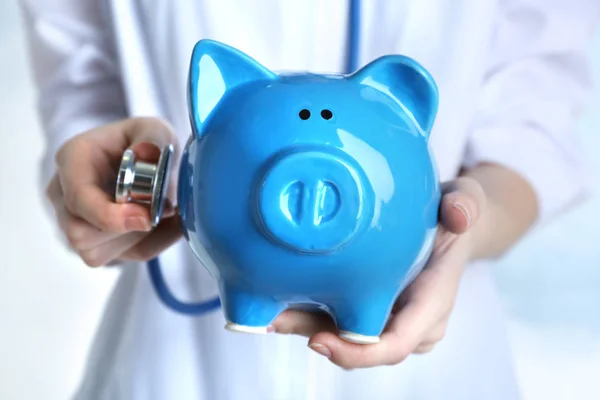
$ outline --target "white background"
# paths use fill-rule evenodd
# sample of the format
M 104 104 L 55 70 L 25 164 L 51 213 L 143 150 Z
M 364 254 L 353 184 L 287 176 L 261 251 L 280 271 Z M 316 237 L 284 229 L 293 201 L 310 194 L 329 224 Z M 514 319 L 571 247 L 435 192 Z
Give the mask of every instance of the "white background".
M 0 5 L 0 292 L 0 399 L 38 399 L 49 400 L 69 398 L 80 377 L 87 350 L 108 294 L 116 278 L 115 271 L 87 268 L 58 242 L 52 223 L 42 207 L 40 190 L 37 184 L 38 163 L 43 150 L 43 142 L 35 111 L 34 95 L 18 10 L 13 2 L 2 1 Z M 511 320 L 511 332 L 517 357 L 519 374 L 526 400 L 600 400 L 600 193 L 589 202 L 524 241 L 495 268 L 497 276 Z M 594 70 L 599 89 L 587 114 L 581 121 L 581 131 L 585 139 L 596 182 L 600 172 L 600 33 L 591 50 L 594 55 Z

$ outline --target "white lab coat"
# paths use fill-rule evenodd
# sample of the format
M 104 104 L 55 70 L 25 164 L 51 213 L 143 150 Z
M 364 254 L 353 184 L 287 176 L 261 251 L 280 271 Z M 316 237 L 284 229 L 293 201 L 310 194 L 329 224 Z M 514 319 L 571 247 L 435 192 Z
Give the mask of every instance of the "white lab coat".
M 548 220 L 585 194 L 586 182 L 573 123 L 590 87 L 585 49 L 599 14 L 600 2 L 592 0 L 367 0 L 363 2 L 360 65 L 386 53 L 402 53 L 418 59 L 433 75 L 440 89 L 440 110 L 431 138 L 442 181 L 454 178 L 461 167 L 487 161 L 500 163 L 521 173 L 534 186 L 541 205 L 540 222 Z M 76 399 L 94 400 L 223 400 L 310 399 L 507 400 L 519 398 L 501 309 L 487 264 L 477 263 L 467 269 L 445 339 L 428 355 L 414 356 L 397 366 L 345 371 L 307 349 L 305 338 L 277 335 L 259 336 L 235 334 L 224 330 L 221 311 L 195 318 L 179 315 L 165 308 L 155 296 L 143 264 L 124 267 L 98 332 Z M 273 70 L 341 71 L 345 58 L 347 1 L 207 0 L 186 1 L 156 0 L 22 0 L 47 147 L 41 175 L 44 186 L 53 172 L 53 152 L 69 138 L 96 125 L 133 115 L 159 115 L 171 121 L 183 144 L 189 134 L 185 89 L 191 46 L 202 37 L 216 39 L 239 48 Z M 169 286 L 180 298 L 190 300 L 209 299 L 217 293 L 213 282 L 182 241 L 161 256 Z

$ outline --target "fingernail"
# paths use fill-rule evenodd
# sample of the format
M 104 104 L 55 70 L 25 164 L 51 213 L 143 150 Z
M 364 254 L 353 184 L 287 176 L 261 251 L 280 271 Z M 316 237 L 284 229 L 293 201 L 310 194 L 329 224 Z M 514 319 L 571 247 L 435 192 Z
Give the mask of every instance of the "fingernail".
M 152 228 L 151 227 L 149 223 L 145 218 L 141 217 L 137 216 L 139 217 L 130 217 L 126 218 L 125 223 L 125 228 L 129 231 L 148 231 Z
M 465 207 L 462 204 L 458 203 L 453 203 L 453 206 L 459 210 L 464 216 L 467 222 L 467 227 L 470 227 L 471 223 L 471 218 L 469 213 Z
M 267 327 L 267 333 L 271 333 L 275 332 L 275 327 L 271 325 Z
M 167 198 L 165 201 L 164 205 L 163 214 L 165 216 L 171 216 L 175 214 L 175 208 L 171 200 Z
M 332 355 L 331 351 L 325 346 L 321 344 L 317 343 L 309 344 L 309 348 L 321 355 L 327 357 L 325 358 L 330 358 Z
M 162 218 L 169 218 L 175 216 L 176 213 L 174 208 L 166 208 L 163 212 Z

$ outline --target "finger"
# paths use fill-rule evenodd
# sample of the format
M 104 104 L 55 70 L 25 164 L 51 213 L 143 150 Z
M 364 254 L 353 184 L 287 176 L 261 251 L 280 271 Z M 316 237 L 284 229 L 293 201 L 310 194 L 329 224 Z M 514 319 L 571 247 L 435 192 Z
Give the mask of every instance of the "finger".
M 295 310 L 286 310 L 278 316 L 278 317 L 272 324 L 276 333 L 285 334 L 294 334 L 309 337 L 316 333 L 325 331 L 330 332 L 336 332 L 336 327 L 332 319 L 326 313 L 316 312 L 310 312 Z
M 132 231 L 148 231 L 150 227 L 149 212 L 145 207 L 137 204 L 116 204 L 108 193 L 102 189 L 103 184 L 102 170 L 107 170 L 93 162 L 94 156 L 93 142 L 80 139 L 74 139 L 63 149 L 58 157 L 59 161 L 58 177 L 64 199 L 65 206 L 70 213 L 88 222 L 102 231 L 112 233 L 124 233 Z
M 172 145 L 177 153 L 177 139 L 170 126 L 161 120 L 154 118 L 135 118 L 137 119 L 128 120 L 128 124 L 124 125 L 124 135 L 127 141 L 127 148 L 131 148 L 134 152 L 137 160 L 148 162 L 157 162 L 164 147 L 168 145 Z M 171 163 L 173 168 L 175 163 Z
M 151 143 L 158 147 L 159 149 L 169 144 L 170 144 L 177 148 L 177 140 L 172 127 L 165 121 L 161 119 L 152 117 L 141 117 L 127 120 L 127 123 L 124 127 L 125 136 L 131 146 L 144 142 Z
M 443 195 L 440 208 L 440 221 L 446 230 L 456 234 L 461 234 L 468 230 L 478 219 L 486 200 L 484 191 L 476 180 L 466 177 L 461 177 L 443 185 Z
M 335 333 L 329 332 L 318 332 L 309 339 L 309 347 L 313 350 L 322 355 L 328 357 L 331 362 L 345 369 L 366 368 L 382 365 L 392 365 L 400 362 L 411 352 L 404 352 L 400 343 L 388 333 L 381 334 L 380 342 L 376 344 L 358 344 L 349 342 L 342 339 Z
M 123 151 L 127 148 L 131 148 L 135 154 L 137 160 L 148 162 L 157 162 L 163 148 L 168 145 L 172 145 L 174 149 L 174 158 L 176 158 L 179 150 L 178 141 L 171 126 L 165 121 L 161 119 L 152 117 L 140 117 L 126 120 L 119 133 L 123 141 L 122 145 L 118 150 L 118 154 L 114 154 L 115 160 L 120 160 Z M 115 163 L 114 169 L 118 169 L 118 164 Z M 172 163 L 173 169 L 176 163 Z
M 177 210 L 170 199 L 166 198 L 164 204 L 164 208 L 161 219 L 167 219 L 173 217 L 177 215 Z
M 445 336 L 446 331 L 447 327 L 447 322 L 444 318 L 444 320 L 436 325 L 431 331 L 427 333 L 423 340 L 416 348 L 413 353 L 419 354 L 423 354 L 431 351 L 438 343 L 442 341 Z
M 161 223 L 155 231 L 149 234 L 137 232 L 129 233 L 112 240 L 98 247 L 80 253 L 83 260 L 89 267 L 97 267 L 107 265 L 112 265 L 121 261 L 126 261 L 130 260 L 139 261 L 147 261 L 156 256 L 178 240 L 182 236 L 181 227 L 177 218 L 171 218 Z
M 57 209 L 57 215 L 59 219 L 59 225 L 65 236 L 71 248 L 78 252 L 92 249 L 101 245 L 121 235 L 117 233 L 110 233 L 104 232 L 80 218 L 71 215 L 63 205 Z
M 110 195 L 99 187 L 94 183 L 90 183 L 78 182 L 80 178 L 69 178 L 70 172 L 65 172 L 65 205 L 68 211 L 74 215 L 79 217 L 104 232 L 118 234 L 123 234 L 129 232 L 148 232 L 151 228 L 149 213 L 146 207 L 135 203 L 119 204 L 115 203 Z
M 56 204 L 54 204 L 58 199 L 62 199 L 63 195 L 57 174 L 55 174 L 51 179 L 48 184 L 46 188 L 46 197 L 49 199 L 53 206 Z
M 413 354 L 424 354 L 432 351 L 436 345 L 438 343 L 426 343 L 418 346 L 413 352 Z
M 323 355 L 319 350 L 327 349 L 330 361 L 339 366 L 347 369 L 366 368 L 381 365 L 394 365 L 400 363 L 413 352 L 421 342 L 430 323 L 428 313 L 424 313 L 419 306 L 409 303 L 394 319 L 390 324 L 390 328 L 381 335 L 379 343 L 369 345 L 350 343 L 340 338 L 335 334 L 327 332 L 320 332 L 312 336 L 309 342 L 309 347 Z
M 66 208 L 63 199 L 63 194 L 59 184 L 57 174 L 48 185 L 47 193 L 53 205 L 58 224 L 71 248 L 76 251 L 81 251 L 90 249 L 98 246 L 116 237 L 118 234 L 102 232 L 95 227 L 78 217 L 71 215 Z
M 174 217 L 163 220 L 153 232 L 145 236 L 143 240 L 138 243 L 121 254 L 119 258 L 125 260 L 146 261 L 152 259 L 178 241 L 182 236 L 182 228 L 179 218 Z
M 136 152 L 136 156 L 144 158 L 154 158 L 158 153 L 159 149 L 170 143 L 178 150 L 176 137 L 172 128 L 167 122 L 161 119 L 153 117 L 136 117 L 118 121 L 92 129 L 82 134 L 93 143 L 97 149 L 105 152 L 112 160 L 118 160 L 115 166 L 117 168 L 124 150 L 130 147 L 137 147 L 138 144 L 146 142 L 152 144 L 154 147 L 143 147 L 139 148 L 140 153 Z M 60 154 L 57 154 L 57 163 L 60 158 Z
M 132 232 L 120 236 L 96 247 L 78 252 L 85 264 L 91 267 L 98 267 L 106 265 L 113 261 L 126 251 L 131 248 L 144 239 L 147 234 L 142 232 Z

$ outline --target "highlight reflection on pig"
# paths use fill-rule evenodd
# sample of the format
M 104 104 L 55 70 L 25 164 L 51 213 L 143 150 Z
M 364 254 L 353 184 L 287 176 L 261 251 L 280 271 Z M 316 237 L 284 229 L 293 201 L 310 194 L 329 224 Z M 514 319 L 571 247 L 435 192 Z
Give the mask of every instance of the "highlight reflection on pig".
M 383 56 L 351 75 L 276 74 L 234 48 L 209 40 L 200 40 L 194 48 L 190 69 L 188 98 L 193 135 L 183 151 L 178 198 L 186 238 L 196 255 L 202 246 L 215 263 L 207 267 L 218 282 L 228 330 L 261 334 L 286 307 L 314 307 L 328 312 L 336 321 L 342 338 L 357 343 L 377 343 L 397 296 L 423 267 L 432 250 L 441 195 L 437 170 L 427 141 L 437 112 L 438 92 L 432 77 L 415 61 L 403 56 Z

